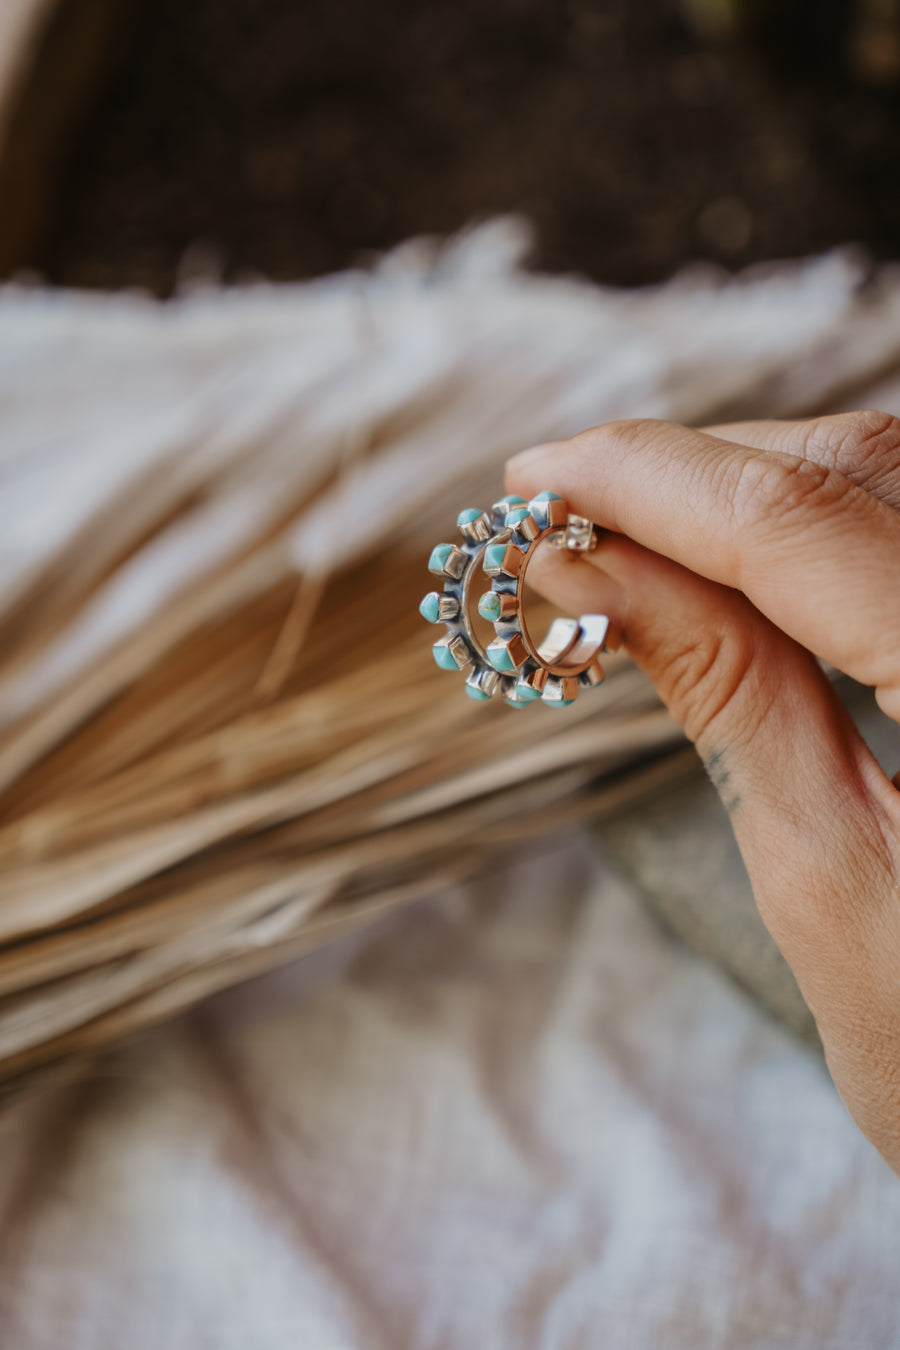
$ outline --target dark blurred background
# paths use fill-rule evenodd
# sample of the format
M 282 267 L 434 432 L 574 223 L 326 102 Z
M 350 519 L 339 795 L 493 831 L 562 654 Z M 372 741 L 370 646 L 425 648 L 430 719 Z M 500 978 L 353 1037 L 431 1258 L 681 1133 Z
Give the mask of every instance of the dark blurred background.
M 895 0 L 439 0 L 132 0 L 64 0 L 34 64 L 70 69 L 84 48 L 88 70 L 47 139 L 48 181 L 19 241 L 0 258 L 7 274 L 29 268 L 60 284 L 96 287 L 144 286 L 166 295 L 186 276 L 301 278 L 348 265 L 418 232 L 448 232 L 497 212 L 523 212 L 537 227 L 536 265 L 628 285 L 662 279 L 690 260 L 712 259 L 730 268 L 859 241 L 880 258 L 900 253 L 900 195 L 898 191 L 900 28 Z M 72 36 L 89 11 L 94 25 L 87 49 Z M 55 95 L 46 75 L 34 82 L 45 106 Z

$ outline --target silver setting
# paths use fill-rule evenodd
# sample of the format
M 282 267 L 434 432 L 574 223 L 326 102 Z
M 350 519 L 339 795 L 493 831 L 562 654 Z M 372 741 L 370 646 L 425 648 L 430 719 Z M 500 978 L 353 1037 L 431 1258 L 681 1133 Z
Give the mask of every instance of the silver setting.
M 604 681 L 605 675 L 602 667 L 596 657 L 589 666 L 577 676 L 579 684 L 582 688 L 588 688 L 595 687 Z
M 470 520 L 464 518 L 472 514 L 469 510 L 460 513 L 457 522 L 458 527 L 464 538 L 471 542 L 485 543 L 491 538 L 494 532 L 493 524 L 490 516 L 483 511 Z
M 490 509 L 490 513 L 495 530 L 499 531 L 505 527 L 506 519 L 509 512 L 516 507 L 527 507 L 527 503 L 524 498 L 519 497 L 514 494 L 508 494 L 493 503 Z
M 528 502 L 528 509 L 541 531 L 563 528 L 567 525 L 568 519 L 567 505 L 563 499 L 557 496 L 544 500 L 540 494 Z
M 527 508 L 515 507 L 507 513 L 506 520 L 507 528 L 511 529 L 514 542 L 520 546 L 524 546 L 533 541 L 540 532 L 540 527 L 532 514 Z
M 538 666 L 533 666 L 529 663 L 528 667 L 521 672 L 516 682 L 516 688 L 521 692 L 529 692 L 538 696 L 542 695 L 548 677 L 545 668 Z
M 499 595 L 489 588 L 479 600 L 478 610 L 481 616 L 487 621 L 492 623 L 499 618 L 511 618 L 515 615 L 517 606 L 515 596 L 505 595 Z M 488 602 L 493 602 L 490 607 L 494 612 L 488 612 L 487 608 Z
M 465 639 L 457 633 L 450 632 L 432 646 L 436 654 L 443 648 L 447 651 L 457 669 L 463 669 L 472 664 L 474 659 L 473 654 Z
M 426 616 L 429 622 L 438 623 L 442 622 L 447 623 L 457 617 L 459 610 L 458 600 L 453 596 L 438 592 L 430 592 L 423 601 L 423 605 L 433 600 L 436 610 L 436 617 Z
M 557 618 L 551 624 L 546 637 L 537 650 L 542 663 L 549 668 L 559 663 L 575 649 L 582 636 L 582 630 L 578 620 L 570 618 Z
M 522 708 L 540 700 L 554 707 L 569 706 L 581 689 L 596 686 L 604 679 L 598 652 L 613 645 L 609 619 L 600 615 L 583 615 L 578 619 L 556 619 L 539 646 L 531 638 L 522 610 L 526 569 L 538 546 L 545 540 L 580 553 L 596 546 L 596 529 L 585 517 L 569 516 L 565 501 L 551 494 L 542 494 L 528 502 L 510 496 L 493 503 L 489 513 L 466 509 L 457 520 L 463 543 L 437 545 L 429 560 L 429 572 L 443 579 L 443 590 L 430 592 L 421 606 L 427 620 L 446 625 L 446 634 L 432 645 L 436 661 L 442 668 L 466 671 L 465 690 L 477 702 L 502 696 L 510 706 Z M 474 582 L 487 574 L 492 585 L 478 603 L 479 612 L 494 625 L 495 638 L 485 646 L 473 624 Z
M 429 558 L 429 572 L 444 579 L 443 590 L 430 592 L 422 602 L 421 609 L 426 620 L 446 625 L 446 634 L 432 645 L 436 663 L 443 669 L 467 671 L 466 690 L 474 700 L 484 701 L 502 694 L 515 677 L 505 680 L 493 666 L 473 623 L 472 607 L 474 596 L 484 581 L 483 563 L 485 548 L 498 543 L 502 555 L 510 547 L 518 562 L 522 555 L 510 543 L 510 532 L 503 526 L 506 510 L 505 504 L 501 519 L 483 512 L 465 511 L 457 522 L 463 543 L 438 545 Z M 506 613 L 512 613 L 507 602 Z
M 516 680 L 506 692 L 506 699 L 508 703 L 517 706 L 528 706 L 535 701 L 539 701 L 547 679 L 546 671 L 539 667 L 532 669 L 526 669 L 521 672 Z
M 464 550 L 454 545 L 442 545 L 432 552 L 432 557 L 429 561 L 429 570 L 433 575 L 458 579 L 462 576 L 468 564 L 468 559 Z M 447 556 L 441 561 L 434 561 L 435 555 L 440 549 L 447 549 Z
M 508 636 L 495 638 L 488 646 L 486 650 L 488 658 L 495 669 L 504 674 L 514 675 L 527 659 L 528 651 L 520 633 L 515 632 Z
M 549 705 L 563 706 L 573 702 L 577 698 L 578 690 L 578 678 L 573 676 L 548 676 L 542 695 L 542 700 Z
M 565 530 L 551 539 L 552 546 L 558 549 L 563 549 L 576 552 L 589 552 L 596 548 L 598 543 L 598 527 L 587 518 L 575 515 L 569 515 Z
M 513 578 L 517 576 L 522 566 L 523 560 L 523 552 L 513 543 L 508 543 L 501 555 L 499 547 L 499 541 L 486 546 L 483 569 L 488 576 L 495 577 L 503 576 Z
M 466 690 L 469 695 L 478 701 L 484 701 L 493 697 L 501 688 L 501 677 L 495 670 L 485 666 L 472 671 L 466 678 Z
M 583 615 L 576 619 L 555 619 L 540 645 L 532 638 L 523 612 L 525 579 L 528 567 L 540 543 L 561 541 L 561 546 L 583 553 L 597 546 L 597 530 L 587 518 L 569 515 L 565 500 L 551 494 L 540 494 L 527 503 L 527 509 L 517 502 L 506 514 L 512 540 L 501 556 L 495 548 L 485 560 L 485 570 L 491 577 L 497 612 L 492 619 L 497 636 L 486 651 L 501 671 L 511 675 L 510 666 L 518 672 L 503 691 L 507 700 L 517 706 L 540 700 L 553 707 L 570 706 L 582 689 L 594 687 L 604 679 L 599 653 L 613 644 L 609 618 L 603 615 Z

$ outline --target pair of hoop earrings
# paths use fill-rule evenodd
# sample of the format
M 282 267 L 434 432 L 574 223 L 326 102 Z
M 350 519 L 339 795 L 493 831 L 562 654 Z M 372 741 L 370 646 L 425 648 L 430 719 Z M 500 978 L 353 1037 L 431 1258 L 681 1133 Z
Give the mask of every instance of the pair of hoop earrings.
M 435 660 L 440 668 L 466 671 L 465 692 L 479 702 L 500 696 L 512 707 L 523 707 L 539 700 L 551 707 L 570 707 L 581 689 L 597 686 L 604 678 L 599 656 L 611 634 L 608 616 L 590 614 L 574 619 L 555 618 L 542 642 L 534 642 L 524 615 L 525 577 L 539 545 L 546 539 L 554 546 L 577 552 L 590 552 L 597 544 L 597 528 L 586 518 L 570 514 L 563 497 L 544 491 L 528 501 L 513 495 L 503 497 L 486 512 L 475 509 L 463 510 L 456 519 L 463 543 L 436 545 L 428 561 L 428 571 L 444 580 L 442 592 L 432 591 L 420 602 L 420 612 L 429 622 L 445 624 L 446 634 L 432 646 Z M 485 648 L 474 629 L 472 608 L 479 570 L 491 577 L 491 585 L 476 602 L 479 615 L 494 624 L 495 638 Z

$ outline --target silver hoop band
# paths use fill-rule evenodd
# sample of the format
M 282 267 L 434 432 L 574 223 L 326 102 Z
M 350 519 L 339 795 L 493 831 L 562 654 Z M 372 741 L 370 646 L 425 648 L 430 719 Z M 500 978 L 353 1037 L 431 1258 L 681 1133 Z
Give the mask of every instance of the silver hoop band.
M 442 669 L 467 669 L 466 692 L 474 699 L 485 701 L 499 694 L 512 706 L 523 707 L 539 699 L 552 707 L 570 706 L 581 688 L 595 687 L 604 677 L 598 657 L 610 637 L 610 620 L 604 615 L 583 615 L 577 619 L 555 619 L 542 643 L 535 643 L 524 616 L 525 575 L 539 545 L 546 539 L 555 546 L 576 552 L 586 552 L 597 546 L 597 530 L 587 518 L 569 514 L 564 500 L 555 493 L 543 492 L 527 503 L 521 497 L 507 496 L 493 504 L 490 513 L 468 508 L 456 520 L 464 542 L 458 545 L 440 544 L 433 550 L 427 567 L 435 575 L 444 579 L 443 592 L 431 592 L 421 601 L 420 612 L 431 622 L 446 624 L 447 632 L 433 647 L 435 660 Z M 491 587 L 478 601 L 478 613 L 494 625 L 496 637 L 484 648 L 472 623 L 472 584 L 481 569 L 491 578 Z

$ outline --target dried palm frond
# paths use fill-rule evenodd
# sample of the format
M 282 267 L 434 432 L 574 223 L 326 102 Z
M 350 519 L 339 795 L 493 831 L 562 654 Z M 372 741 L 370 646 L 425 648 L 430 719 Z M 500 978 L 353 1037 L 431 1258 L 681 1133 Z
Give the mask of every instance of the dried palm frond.
M 488 503 L 498 492 L 504 457 L 514 449 L 616 416 L 651 415 L 694 421 L 756 409 L 797 414 L 900 359 L 897 287 L 860 296 L 858 268 L 845 256 L 735 284 L 704 275 L 631 296 L 517 272 L 518 226 L 503 221 L 441 248 L 419 243 L 397 251 L 372 274 L 350 274 L 299 287 L 195 295 L 164 306 L 135 297 L 67 296 L 7 289 L 0 301 L 0 1071 L 7 1079 L 142 1026 L 471 872 L 494 853 L 580 814 L 603 813 L 690 770 L 694 758 L 642 676 L 622 657 L 611 660 L 605 685 L 564 713 L 471 704 L 458 681 L 435 667 L 416 601 L 429 586 L 424 559 L 464 505 Z

